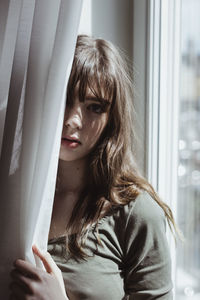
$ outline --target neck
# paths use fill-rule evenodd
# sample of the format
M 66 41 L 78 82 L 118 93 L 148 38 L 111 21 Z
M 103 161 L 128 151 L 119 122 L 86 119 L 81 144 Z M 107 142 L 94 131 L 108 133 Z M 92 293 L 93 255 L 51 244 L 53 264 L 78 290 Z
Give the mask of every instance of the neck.
M 62 194 L 76 194 L 76 195 L 80 194 L 83 189 L 86 185 L 87 184 L 88 172 L 88 162 L 85 158 L 84 160 L 73 161 L 67 162 L 69 161 L 59 160 L 58 171 L 58 192 Z

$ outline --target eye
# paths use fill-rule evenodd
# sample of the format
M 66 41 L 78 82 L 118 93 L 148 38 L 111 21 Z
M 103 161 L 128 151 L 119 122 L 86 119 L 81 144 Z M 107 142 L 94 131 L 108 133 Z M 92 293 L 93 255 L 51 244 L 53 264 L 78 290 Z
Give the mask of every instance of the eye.
M 105 110 L 101 104 L 100 104 L 92 103 L 94 104 L 89 104 L 87 107 L 88 110 L 97 114 L 100 114 L 104 112 Z

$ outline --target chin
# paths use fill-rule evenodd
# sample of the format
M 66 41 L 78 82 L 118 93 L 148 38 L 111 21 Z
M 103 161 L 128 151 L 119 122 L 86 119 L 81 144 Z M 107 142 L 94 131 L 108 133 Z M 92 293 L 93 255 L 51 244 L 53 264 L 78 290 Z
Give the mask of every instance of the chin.
M 83 157 L 79 157 L 76 155 L 72 154 L 60 153 L 59 157 L 59 161 L 60 160 L 68 162 L 76 161 L 82 158 Z
M 65 157 L 67 156 L 60 155 L 59 158 L 59 160 L 68 162 L 73 161 L 77 160 L 71 157 Z

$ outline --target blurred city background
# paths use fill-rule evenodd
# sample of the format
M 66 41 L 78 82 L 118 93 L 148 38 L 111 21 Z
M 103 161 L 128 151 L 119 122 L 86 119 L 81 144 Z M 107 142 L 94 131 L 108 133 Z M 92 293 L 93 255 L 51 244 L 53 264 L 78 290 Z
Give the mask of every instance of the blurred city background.
M 176 296 L 178 300 L 195 300 L 200 299 L 200 0 L 182 0 L 181 17 L 181 55 L 180 78 L 180 104 L 179 127 L 179 157 L 178 180 L 178 201 L 177 206 L 178 224 L 185 237 L 184 244 L 178 243 L 177 253 L 176 258 L 177 262 L 176 273 Z

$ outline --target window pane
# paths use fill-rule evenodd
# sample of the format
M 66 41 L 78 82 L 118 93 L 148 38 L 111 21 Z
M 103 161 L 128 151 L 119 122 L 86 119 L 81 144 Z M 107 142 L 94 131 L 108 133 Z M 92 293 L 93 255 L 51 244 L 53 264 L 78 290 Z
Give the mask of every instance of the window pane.
M 182 0 L 181 23 L 181 37 L 182 41 L 181 46 L 180 95 L 179 152 L 178 185 L 178 223 L 185 236 L 185 242 L 178 245 L 177 252 L 176 295 L 176 299 L 181 300 L 187 300 L 191 299 L 195 300 L 200 299 L 200 0 Z

